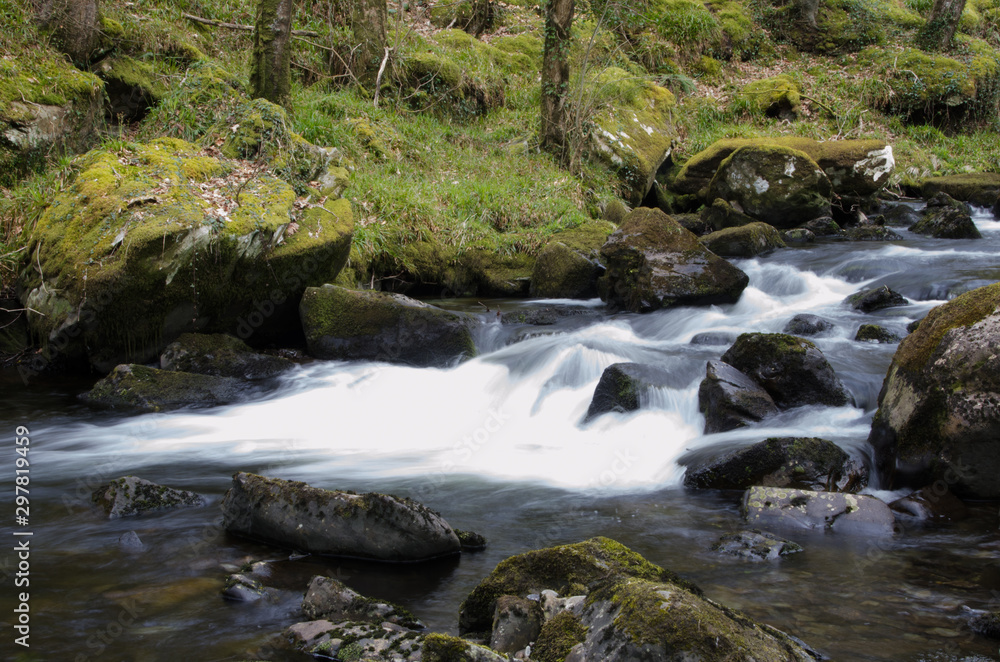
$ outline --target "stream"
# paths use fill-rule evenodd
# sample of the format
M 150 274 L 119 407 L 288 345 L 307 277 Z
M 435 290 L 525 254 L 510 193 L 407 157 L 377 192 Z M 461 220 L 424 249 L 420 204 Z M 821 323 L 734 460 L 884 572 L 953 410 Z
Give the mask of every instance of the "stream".
M 207 661 L 248 659 L 266 648 L 268 639 L 302 618 L 297 609 L 310 575 L 327 573 L 366 595 L 399 602 L 434 630 L 457 634 L 458 606 L 471 589 L 503 559 L 524 551 L 601 535 L 611 537 L 701 586 L 706 595 L 802 639 L 836 661 L 900 661 L 997 660 L 1000 643 L 975 635 L 965 626 L 963 607 L 1000 609 L 1000 536 L 996 503 L 971 504 L 971 518 L 946 525 L 902 522 L 893 538 L 878 539 L 821 532 L 776 530 L 806 550 L 775 562 L 748 563 L 709 550 L 722 534 L 742 530 L 738 493 L 686 490 L 682 485 L 686 463 L 775 436 L 812 436 L 830 439 L 856 458 L 868 458 L 867 438 L 878 395 L 896 345 L 855 342 L 858 325 L 875 322 L 904 337 L 907 325 L 958 294 L 1000 280 L 1000 221 L 983 209 L 974 214 L 981 240 L 935 240 L 895 228 L 905 238 L 895 242 L 818 241 L 749 260 L 733 260 L 751 279 L 738 304 L 607 316 L 600 301 L 487 301 L 493 310 L 554 306 L 574 313 L 549 326 L 502 325 L 475 300 L 429 299 L 430 303 L 482 315 L 477 357 L 449 369 L 421 369 L 364 362 L 312 362 L 285 375 L 278 390 L 252 402 L 220 408 L 131 416 L 90 410 L 75 398 L 92 382 L 37 380 L 25 387 L 14 372 L 0 376 L 4 502 L 14 511 L 14 434 L 18 425 L 30 429 L 30 589 L 31 622 L 30 649 L 14 645 L 13 512 L 3 517 L 1 660 Z M 394 566 L 312 557 L 289 560 L 291 551 L 230 537 L 221 530 L 220 501 L 235 471 L 250 471 L 327 488 L 385 492 L 413 498 L 442 513 L 452 526 L 481 533 L 490 541 L 485 551 L 430 563 Z M 778 332 L 795 313 L 813 313 L 836 323 L 836 330 L 814 340 L 853 395 L 853 407 L 798 407 L 748 429 L 704 436 L 697 395 L 707 359 L 717 359 L 743 331 Z M 90 504 L 90 493 L 104 482 L 127 474 L 207 495 L 210 505 L 107 522 Z M 597 382 L 605 367 L 624 360 L 665 366 L 675 378 L 670 386 L 647 394 L 638 412 L 607 415 L 582 423 Z M 269 602 L 230 603 L 219 596 L 227 575 L 249 559 L 279 561 L 280 581 Z M 864 315 L 843 301 L 858 290 L 885 284 L 912 303 Z M 145 550 L 133 553 L 118 546 L 119 536 L 135 530 Z M 874 483 L 865 491 L 890 501 L 906 493 L 887 493 Z

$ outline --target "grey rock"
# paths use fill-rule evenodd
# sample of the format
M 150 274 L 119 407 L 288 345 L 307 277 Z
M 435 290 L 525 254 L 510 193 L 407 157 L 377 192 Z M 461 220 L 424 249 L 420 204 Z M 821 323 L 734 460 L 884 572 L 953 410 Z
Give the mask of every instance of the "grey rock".
M 411 629 L 423 629 L 424 625 L 409 612 L 397 605 L 365 597 L 333 578 L 320 576 L 315 576 L 311 580 L 302 603 L 302 610 L 306 617 L 312 620 L 351 621 L 374 623 L 390 622 Z
M 747 426 L 777 413 L 778 409 L 773 400 L 766 390 L 749 377 L 735 368 L 720 361 L 708 361 L 706 369 L 706 376 L 699 386 L 699 408 L 706 418 L 705 434 L 721 432 Z
M 640 408 L 644 394 L 655 388 L 674 385 L 669 372 L 659 367 L 633 363 L 616 363 L 605 369 L 597 385 L 584 421 L 588 421 L 602 414 L 612 411 L 622 413 L 636 410 Z
M 562 243 L 556 242 L 546 246 L 536 257 L 531 278 L 530 295 L 534 297 L 549 298 L 591 298 L 597 295 L 597 279 L 604 270 L 601 266 Z
M 742 513 L 750 525 L 768 527 L 781 526 L 803 529 L 828 530 L 850 534 L 873 535 L 892 535 L 895 521 L 892 512 L 886 504 L 874 497 L 845 493 L 819 492 L 786 488 L 755 486 L 745 492 L 742 503 Z
M 217 376 L 231 377 L 250 380 L 268 379 L 294 367 L 293 363 L 285 358 L 257 353 L 241 340 L 225 334 L 182 334 L 177 340 L 166 347 L 160 357 L 160 369 Z
M 856 341 L 880 343 L 881 344 L 888 344 L 895 343 L 900 341 L 900 337 L 879 325 L 871 324 L 864 324 L 859 327 L 855 337 Z
M 222 592 L 223 598 L 235 602 L 243 602 L 250 603 L 260 601 L 269 597 L 268 593 L 262 582 L 255 578 L 242 573 L 238 573 L 229 576 Z
M 740 227 L 728 228 L 710 233 L 700 239 L 701 243 L 717 255 L 724 257 L 737 257 L 748 258 L 766 254 L 776 249 L 787 247 L 781 235 L 775 228 L 765 223 L 754 222 Z
M 711 550 L 722 554 L 757 562 L 774 560 L 787 555 L 803 551 L 801 546 L 796 543 L 781 538 L 773 534 L 756 529 L 723 535 Z
M 434 633 L 430 634 L 420 634 L 389 622 L 379 624 L 347 622 L 334 623 L 328 620 L 315 620 L 292 625 L 284 631 L 282 637 L 296 650 L 327 659 L 354 660 L 362 659 L 368 662 L 415 662 L 448 659 L 460 659 L 466 662 L 506 662 L 506 657 L 477 644 L 452 636 Z
M 501 653 L 513 653 L 523 649 L 536 640 L 542 628 L 543 616 L 541 607 L 537 601 L 515 596 L 501 596 L 497 601 L 493 621 L 490 648 Z
M 863 290 L 849 296 L 845 301 L 854 309 L 866 313 L 872 312 L 886 308 L 906 305 L 910 302 L 899 293 L 892 290 L 886 286 L 878 287 L 878 288 Z
M 947 489 L 943 483 L 936 482 L 934 484 L 916 491 L 889 504 L 890 508 L 901 518 L 914 519 L 920 521 L 959 521 L 969 517 L 969 510 L 965 504 Z
M 126 476 L 114 480 L 94 491 L 92 495 L 92 501 L 103 508 L 109 519 L 114 519 L 139 515 L 146 513 L 182 507 L 194 507 L 207 505 L 207 501 L 205 497 L 194 492 L 179 490 L 159 485 L 135 476 Z
M 251 384 L 239 379 L 163 370 L 133 364 L 116 366 L 108 376 L 98 381 L 91 390 L 79 397 L 92 407 L 147 412 L 157 412 L 189 407 L 206 407 L 235 403 L 246 399 L 260 391 Z
M 824 334 L 835 329 L 834 323 L 819 316 L 811 314 L 797 314 L 784 326 L 783 333 L 798 336 L 814 336 Z
M 968 204 L 954 200 L 944 192 L 940 192 L 930 199 L 921 219 L 908 228 L 915 233 L 931 235 L 936 238 L 959 239 L 977 239 L 983 237 L 971 219 L 971 211 Z
M 137 553 L 145 551 L 145 546 L 138 535 L 135 531 L 128 531 L 120 536 L 118 540 L 119 548 L 128 553 Z

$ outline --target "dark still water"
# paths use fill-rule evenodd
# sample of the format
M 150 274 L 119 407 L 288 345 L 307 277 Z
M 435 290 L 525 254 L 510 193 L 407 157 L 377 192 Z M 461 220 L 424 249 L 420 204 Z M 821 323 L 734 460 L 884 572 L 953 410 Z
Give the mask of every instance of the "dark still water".
M 722 534 L 742 529 L 737 494 L 681 488 L 686 461 L 778 435 L 825 437 L 864 460 L 871 415 L 895 346 L 854 342 L 857 326 L 874 321 L 903 336 L 907 324 L 959 293 L 1000 280 L 1000 223 L 981 213 L 975 219 L 984 240 L 935 240 L 904 233 L 904 241 L 888 243 L 824 242 L 738 263 L 752 282 L 737 305 L 672 310 L 646 315 L 604 316 L 597 302 L 503 302 L 501 306 L 578 306 L 584 313 L 547 327 L 482 326 L 479 357 L 449 370 L 417 369 L 371 363 L 326 362 L 300 367 L 268 398 L 233 407 L 128 417 L 88 411 L 74 397 L 90 384 L 21 384 L 16 375 L 4 377 L 0 427 L 3 431 L 4 538 L 1 660 L 240 660 L 255 656 L 282 628 L 303 619 L 297 610 L 310 575 L 330 573 L 365 594 L 402 603 L 433 630 L 456 632 L 459 602 L 498 562 L 514 553 L 601 535 L 613 538 L 700 585 L 708 596 L 799 637 L 835 660 L 999 660 L 998 643 L 972 634 L 965 626 L 965 607 L 1000 609 L 1000 537 L 996 504 L 973 504 L 971 519 L 952 524 L 906 525 L 891 539 L 779 530 L 806 550 L 776 562 L 752 564 L 717 555 L 709 549 Z M 217 505 L 238 470 L 309 482 L 317 487 L 386 492 L 412 497 L 441 512 L 454 527 L 483 533 L 491 542 L 486 551 L 430 564 L 389 566 L 315 557 L 287 561 L 291 552 L 225 536 Z M 708 359 L 717 359 L 741 331 L 780 331 L 793 314 L 814 313 L 837 323 L 837 331 L 816 340 L 854 396 L 855 406 L 802 408 L 785 413 L 754 429 L 705 436 L 696 393 Z M 90 506 L 90 493 L 103 482 L 127 474 L 208 495 L 210 506 L 113 521 L 104 520 Z M 644 409 L 629 415 L 607 414 L 585 425 L 581 422 L 602 369 L 621 360 L 666 366 L 676 378 L 670 387 L 648 394 Z M 219 596 L 227 575 L 247 560 L 280 560 L 270 602 L 231 604 Z M 14 519 L 15 431 L 18 425 L 30 429 L 30 524 L 20 528 Z M 887 284 L 913 303 L 867 315 L 850 310 L 842 299 L 859 289 Z M 30 649 L 14 644 L 19 590 L 30 590 Z M 30 587 L 16 590 L 17 545 L 30 529 Z M 127 552 L 117 540 L 131 530 L 138 534 L 145 549 Z M 868 491 L 886 500 L 896 497 L 875 486 Z

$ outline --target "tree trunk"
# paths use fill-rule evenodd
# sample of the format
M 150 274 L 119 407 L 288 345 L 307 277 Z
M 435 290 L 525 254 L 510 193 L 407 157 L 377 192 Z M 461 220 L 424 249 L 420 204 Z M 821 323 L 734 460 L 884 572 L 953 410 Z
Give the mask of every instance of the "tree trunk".
M 797 2 L 801 20 L 810 28 L 813 30 L 818 30 L 817 21 L 817 17 L 819 0 L 799 0 Z
M 291 32 L 293 0 L 260 0 L 257 11 L 253 36 L 253 48 L 250 78 L 253 98 L 264 98 L 276 104 L 288 107 L 290 103 L 291 71 Z
M 496 6 L 494 0 L 472 0 L 472 17 L 465 31 L 478 37 L 482 33 L 492 29 L 496 21 Z
M 929 51 L 944 51 L 950 48 L 960 18 L 967 0 L 935 0 L 930 16 L 924 27 L 918 33 L 916 43 L 922 48 Z
M 574 0 L 548 0 L 546 7 L 546 18 L 544 38 L 544 52 L 542 70 L 541 147 L 555 154 L 565 162 L 568 155 L 567 144 L 568 123 L 566 102 L 567 90 L 569 82 L 569 68 L 568 59 L 570 44 L 570 31 L 574 10 Z
M 377 73 L 385 55 L 386 40 L 387 8 L 386 0 L 352 0 L 351 23 L 355 46 L 352 64 L 352 72 L 359 81 L 366 85 L 372 85 L 376 82 Z
M 56 46 L 70 57 L 75 64 L 84 67 L 88 65 L 99 44 L 100 38 L 100 18 L 98 0 L 42 0 L 38 6 L 37 21 L 42 30 L 50 33 Z

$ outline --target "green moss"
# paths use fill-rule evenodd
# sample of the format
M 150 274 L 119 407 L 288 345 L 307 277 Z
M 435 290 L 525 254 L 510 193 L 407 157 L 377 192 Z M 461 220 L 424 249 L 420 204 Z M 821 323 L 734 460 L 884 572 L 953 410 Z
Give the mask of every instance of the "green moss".
M 576 615 L 567 611 L 562 611 L 546 622 L 532 650 L 532 659 L 538 662 L 562 662 L 575 644 L 585 641 L 587 629 Z
M 801 87 L 790 76 L 783 74 L 775 77 L 751 82 L 743 87 L 737 97 L 751 114 L 766 114 L 773 117 L 796 111 L 801 103 Z

